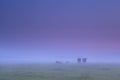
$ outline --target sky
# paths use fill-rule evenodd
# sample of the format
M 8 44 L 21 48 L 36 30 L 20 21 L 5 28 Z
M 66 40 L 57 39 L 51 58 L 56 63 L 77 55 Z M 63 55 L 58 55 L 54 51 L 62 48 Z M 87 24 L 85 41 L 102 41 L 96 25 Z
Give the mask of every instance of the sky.
M 77 57 L 87 57 L 89 62 L 120 62 L 120 23 L 120 1 L 118 0 L 0 0 L 0 62 L 53 62 L 57 61 L 55 60 L 76 62 Z

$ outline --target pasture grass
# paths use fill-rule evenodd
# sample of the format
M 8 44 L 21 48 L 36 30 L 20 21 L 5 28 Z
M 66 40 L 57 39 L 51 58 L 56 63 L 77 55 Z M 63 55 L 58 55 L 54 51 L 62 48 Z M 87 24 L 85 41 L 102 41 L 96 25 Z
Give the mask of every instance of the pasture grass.
M 120 65 L 114 64 L 78 64 L 80 65 L 76 64 L 6 64 L 4 65 L 0 65 L 0 80 L 120 80 Z

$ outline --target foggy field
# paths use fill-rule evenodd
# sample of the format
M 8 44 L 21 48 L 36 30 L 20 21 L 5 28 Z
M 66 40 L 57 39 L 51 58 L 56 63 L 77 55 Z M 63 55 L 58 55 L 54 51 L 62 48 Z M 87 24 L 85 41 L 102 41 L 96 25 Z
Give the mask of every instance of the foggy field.
M 83 64 L 85 65 L 81 64 L 80 65 L 74 64 L 22 64 L 14 65 L 16 64 L 10 65 L 12 64 L 7 65 L 9 64 L 5 64 L 0 66 L 0 80 L 120 80 L 120 65 L 114 64 L 115 65 L 107 64 Z

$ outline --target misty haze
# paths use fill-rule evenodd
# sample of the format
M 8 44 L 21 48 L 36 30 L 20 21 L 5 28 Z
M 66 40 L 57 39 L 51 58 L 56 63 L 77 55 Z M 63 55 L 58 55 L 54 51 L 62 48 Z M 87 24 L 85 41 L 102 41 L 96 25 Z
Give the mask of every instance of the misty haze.
M 120 80 L 120 21 L 120 1 L 110 0 L 0 0 L 0 80 Z

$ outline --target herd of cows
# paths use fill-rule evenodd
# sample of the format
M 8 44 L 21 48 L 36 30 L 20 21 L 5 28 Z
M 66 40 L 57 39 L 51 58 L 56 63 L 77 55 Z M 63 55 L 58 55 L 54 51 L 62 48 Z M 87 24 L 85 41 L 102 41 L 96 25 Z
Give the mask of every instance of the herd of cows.
M 86 63 L 87 62 L 87 58 L 77 58 L 77 63 Z M 64 62 L 60 61 L 56 61 L 57 64 L 62 64 Z M 68 61 L 66 61 L 66 63 L 71 63 Z

